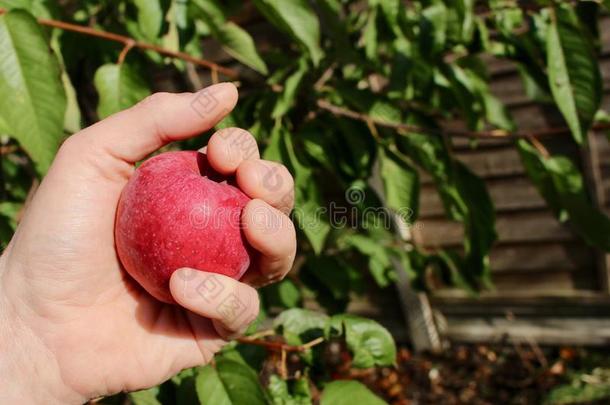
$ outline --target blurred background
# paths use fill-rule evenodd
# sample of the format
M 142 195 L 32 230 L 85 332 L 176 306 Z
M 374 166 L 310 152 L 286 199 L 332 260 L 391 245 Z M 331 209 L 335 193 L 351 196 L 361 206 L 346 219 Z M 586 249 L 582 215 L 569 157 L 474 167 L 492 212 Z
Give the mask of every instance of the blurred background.
M 201 0 L 0 0 L 0 243 L 5 247 L 19 222 L 23 206 L 33 194 L 63 140 L 80 129 L 132 105 L 156 91 L 193 91 L 220 81 L 234 81 L 241 95 L 237 108 L 217 127 L 240 126 L 256 137 L 265 158 L 284 162 L 296 179 L 296 205 L 293 216 L 299 235 L 299 254 L 290 277 L 278 284 L 261 290 L 262 314 L 246 338 L 229 346 L 211 366 L 185 371 L 158 388 L 96 401 L 106 403 L 341 404 L 358 400 L 363 404 L 460 403 L 608 403 L 610 399 L 610 255 L 610 143 L 610 1 L 424 0 L 265 0 L 239 1 Z M 199 149 L 211 133 L 163 149 Z

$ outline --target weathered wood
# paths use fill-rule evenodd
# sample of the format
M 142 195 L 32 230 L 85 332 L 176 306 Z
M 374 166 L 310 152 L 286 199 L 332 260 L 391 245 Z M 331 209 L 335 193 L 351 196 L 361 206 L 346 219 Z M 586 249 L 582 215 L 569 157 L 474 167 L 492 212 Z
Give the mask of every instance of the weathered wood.
M 498 295 L 498 293 L 484 293 L 478 298 L 474 299 L 458 291 L 446 291 L 445 293 L 439 292 L 431 296 L 431 301 L 434 306 L 448 316 L 504 316 L 508 311 L 519 317 L 546 317 L 550 316 L 575 317 L 579 316 L 588 317 L 610 317 L 610 296 L 598 293 L 571 291 L 569 295 L 559 296 L 545 296 L 540 294 L 531 296 L 524 296 L 522 292 L 509 293 L 509 292 Z
M 501 341 L 506 338 L 516 343 L 527 344 L 531 342 L 541 345 L 592 345 L 607 346 L 610 342 L 610 318 L 591 319 L 587 318 L 568 318 L 522 319 L 518 318 L 513 320 L 502 317 L 493 318 L 488 317 L 480 318 L 450 318 L 446 319 L 447 327 L 443 334 L 452 341 L 473 343 L 480 342 Z
M 498 216 L 496 220 L 496 227 L 498 235 L 498 243 L 537 242 L 557 242 L 573 240 L 574 236 L 566 226 L 558 222 L 549 211 L 533 211 L 531 212 L 519 212 Z M 449 246 L 461 245 L 463 238 L 463 229 L 462 224 L 446 220 L 430 219 L 417 224 L 421 233 L 424 245 L 428 247 Z
M 534 277 L 533 273 L 547 271 L 545 272 L 564 271 L 573 272 L 583 268 L 592 268 L 595 264 L 591 250 L 583 244 L 572 242 L 565 243 L 547 243 L 528 245 L 521 244 L 505 246 L 499 246 L 492 249 L 490 256 L 490 262 L 494 276 L 501 272 L 505 273 L 522 274 L 524 278 Z
M 538 191 L 529 179 L 525 177 L 512 177 L 508 178 L 491 179 L 486 182 L 488 189 L 494 204 L 497 213 L 523 210 L 540 209 L 546 207 L 546 203 Z M 445 215 L 443 205 L 435 186 L 432 184 L 427 184 L 422 187 L 420 195 L 420 219 L 424 219 L 434 217 L 441 217 Z

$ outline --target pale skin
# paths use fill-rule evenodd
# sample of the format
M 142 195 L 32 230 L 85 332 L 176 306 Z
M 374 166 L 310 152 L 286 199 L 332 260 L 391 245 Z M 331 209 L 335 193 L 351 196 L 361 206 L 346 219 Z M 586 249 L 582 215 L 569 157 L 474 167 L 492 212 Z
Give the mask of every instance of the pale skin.
M 61 147 L 52 166 L 26 209 L 15 235 L 0 259 L 0 403 L 82 403 L 91 398 L 150 387 L 162 382 L 183 369 L 208 363 L 216 352 L 230 339 L 240 335 L 258 314 L 258 296 L 254 287 L 282 279 L 292 266 L 296 249 L 295 229 L 288 216 L 293 204 L 293 180 L 286 168 L 278 164 L 261 160 L 255 140 L 242 129 L 239 145 L 251 143 L 254 148 L 237 147 L 233 137 L 220 132 L 213 135 L 206 149 L 210 163 L 221 174 L 234 175 L 240 188 L 253 199 L 242 212 L 242 223 L 246 239 L 256 252 L 252 267 L 240 282 L 227 277 L 189 269 L 177 269 L 170 281 L 170 291 L 178 305 L 161 304 L 130 280 L 117 259 L 114 242 L 114 217 L 121 191 L 134 170 L 134 164 L 167 143 L 195 136 L 211 128 L 236 106 L 238 95 L 233 84 L 223 83 L 195 93 L 155 94 L 132 108 L 116 114 L 70 137 Z M 229 293 L 236 294 L 248 309 L 237 317 L 229 316 L 219 309 L 220 301 Z M 223 287 L 223 293 L 212 299 L 203 299 L 198 287 L 208 276 Z M 213 97 L 218 103 L 203 110 L 192 107 L 201 95 Z M 274 187 L 268 187 L 263 179 L 270 169 L 275 180 Z

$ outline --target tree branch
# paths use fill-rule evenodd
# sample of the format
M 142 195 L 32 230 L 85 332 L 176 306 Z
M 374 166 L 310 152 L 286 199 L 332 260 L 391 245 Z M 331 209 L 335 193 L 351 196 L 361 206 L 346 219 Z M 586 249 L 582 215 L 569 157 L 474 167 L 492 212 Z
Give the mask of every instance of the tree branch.
M 300 345 L 291 345 L 284 343 L 271 341 L 249 337 L 243 337 L 236 339 L 239 343 L 259 346 L 264 347 L 270 350 L 284 352 L 303 352 L 323 342 L 325 338 L 320 337 L 304 344 Z
M 132 38 L 118 34 L 105 31 L 99 30 L 93 28 L 51 19 L 37 18 L 38 23 L 42 25 L 96 37 L 111 41 L 118 42 L 124 45 L 123 50 L 119 58 L 119 62 L 122 62 L 127 51 L 133 47 L 146 50 L 151 50 L 160 54 L 170 57 L 187 61 L 192 63 L 215 71 L 233 79 L 237 78 L 239 75 L 236 70 L 224 67 L 204 59 L 194 57 L 186 53 L 167 49 L 154 44 L 138 41 Z M 4 8 L 0 8 L 0 16 L 8 11 Z
M 499 129 L 484 131 L 452 130 L 433 128 L 428 128 L 402 123 L 389 122 L 373 118 L 365 114 L 354 111 L 343 107 L 337 106 L 325 100 L 318 100 L 317 104 L 320 109 L 325 110 L 337 116 L 342 116 L 367 123 L 373 123 L 378 126 L 411 132 L 415 132 L 423 134 L 475 139 L 528 139 L 569 134 L 571 130 L 567 127 L 553 127 L 535 131 L 522 131 L 510 132 L 505 130 Z M 591 126 L 591 130 L 605 130 L 610 129 L 610 123 L 597 123 Z

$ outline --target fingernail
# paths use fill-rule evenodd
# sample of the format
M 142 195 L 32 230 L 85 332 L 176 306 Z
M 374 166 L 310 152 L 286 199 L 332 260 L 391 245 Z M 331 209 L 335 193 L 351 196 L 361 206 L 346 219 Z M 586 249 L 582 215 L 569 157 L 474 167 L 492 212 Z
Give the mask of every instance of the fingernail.
M 223 82 L 216 84 L 212 85 L 200 90 L 201 93 L 207 90 L 211 93 L 216 97 L 221 98 L 227 97 L 231 97 L 238 98 L 238 92 L 236 87 L 233 83 L 229 82 Z

